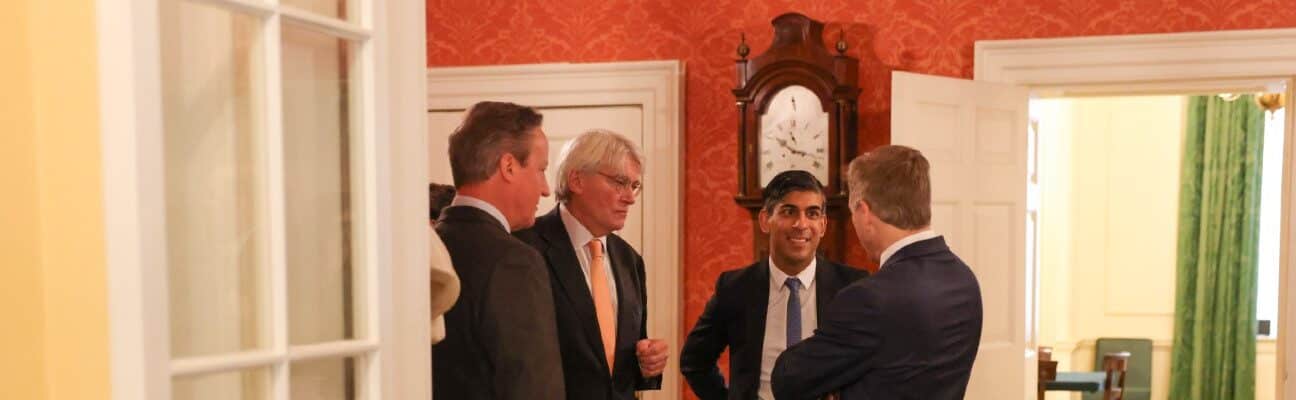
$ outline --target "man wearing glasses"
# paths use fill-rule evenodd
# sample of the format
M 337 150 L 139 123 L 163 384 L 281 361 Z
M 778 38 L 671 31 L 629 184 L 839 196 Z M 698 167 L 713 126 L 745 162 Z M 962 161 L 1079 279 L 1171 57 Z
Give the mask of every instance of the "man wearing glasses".
M 838 290 L 868 275 L 865 271 L 819 258 L 816 251 L 827 225 L 823 187 L 808 171 L 792 170 L 775 175 L 763 191 L 764 203 L 759 215 L 760 228 L 769 235 L 769 257 L 747 267 L 722 273 L 718 279 L 715 291 L 687 338 L 681 354 L 681 370 L 694 393 L 702 400 L 737 399 L 772 399 L 771 375 L 777 357 L 787 348 L 812 335 L 830 301 Z M 730 353 L 729 364 L 730 380 L 726 386 L 716 362 L 727 346 Z
M 532 228 L 515 233 L 518 237 L 538 250 L 545 260 L 550 273 L 568 399 L 633 399 L 636 390 L 659 390 L 668 352 L 665 340 L 646 338 L 646 289 L 644 263 L 639 253 L 615 233 L 624 226 L 630 209 L 642 189 L 643 156 L 633 142 L 618 134 L 603 130 L 591 130 L 578 136 L 564 148 L 558 170 L 555 194 L 559 204 L 553 211 L 536 219 Z

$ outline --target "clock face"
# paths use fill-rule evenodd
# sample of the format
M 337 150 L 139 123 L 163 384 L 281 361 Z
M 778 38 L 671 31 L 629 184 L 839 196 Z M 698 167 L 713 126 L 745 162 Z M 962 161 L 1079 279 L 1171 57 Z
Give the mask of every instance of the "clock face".
M 761 187 L 766 186 L 773 177 L 783 171 L 800 169 L 810 172 L 823 184 L 828 185 L 828 174 L 829 114 L 825 112 L 817 95 L 807 88 L 799 85 L 793 85 L 784 88 L 775 94 L 760 121 L 761 131 L 759 165 Z

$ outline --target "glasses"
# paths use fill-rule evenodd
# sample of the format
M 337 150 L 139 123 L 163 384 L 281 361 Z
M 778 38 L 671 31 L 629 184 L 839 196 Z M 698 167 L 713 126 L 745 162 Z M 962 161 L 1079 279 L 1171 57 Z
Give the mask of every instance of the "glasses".
M 642 191 L 642 183 L 638 181 L 631 181 L 631 179 L 623 175 L 613 175 L 601 172 L 596 172 L 600 175 L 608 179 L 619 192 L 623 193 L 627 193 L 635 197 L 639 196 Z

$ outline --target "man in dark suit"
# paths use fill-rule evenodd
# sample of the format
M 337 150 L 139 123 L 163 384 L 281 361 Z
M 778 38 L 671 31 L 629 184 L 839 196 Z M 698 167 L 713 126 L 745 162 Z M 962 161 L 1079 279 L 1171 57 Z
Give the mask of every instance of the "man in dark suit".
M 659 390 L 668 350 L 665 340 L 646 338 L 647 323 L 645 272 L 643 259 L 628 243 L 614 233 L 623 227 L 629 211 L 641 190 L 643 157 L 633 142 L 613 132 L 593 129 L 578 136 L 564 149 L 559 167 L 555 193 L 560 204 L 547 214 L 536 219 L 533 227 L 515 234 L 539 251 L 548 267 L 557 319 L 567 399 L 576 400 L 634 399 L 635 390 Z
M 435 230 L 445 244 L 461 284 L 460 297 L 445 315 L 446 339 L 433 349 L 433 390 L 435 399 L 559 399 L 565 395 L 550 282 L 542 257 L 533 249 L 514 237 L 509 232 L 531 226 L 539 198 L 550 194 L 544 173 L 548 163 L 548 143 L 540 126 L 543 118 L 535 110 L 509 103 L 481 102 L 470 108 L 464 122 L 449 139 L 449 157 L 458 194 L 447 209 L 443 209 Z
M 741 269 L 723 272 L 717 281 L 715 292 L 688 336 L 681 355 L 681 370 L 695 394 L 703 400 L 724 399 L 771 399 L 770 376 L 777 356 L 791 344 L 811 336 L 827 305 L 838 289 L 868 275 L 865 271 L 817 258 L 816 251 L 827 225 L 823 188 L 813 175 L 805 171 L 787 171 L 773 177 L 763 192 L 764 204 L 759 216 L 761 230 L 769 235 L 770 257 Z M 727 388 L 717 366 L 717 360 L 726 347 L 730 350 L 729 369 L 731 379 Z
M 921 399 L 926 400 L 963 399 L 979 343 L 982 324 L 982 307 L 979 283 L 967 265 L 950 251 L 943 238 L 929 229 L 931 216 L 929 162 L 916 150 L 901 146 L 883 146 L 856 159 L 849 165 L 849 183 L 853 225 L 863 248 L 881 267 L 870 279 L 849 285 L 837 294 L 814 336 L 788 349 L 779 357 L 773 375 L 773 389 L 777 399 L 814 399 L 831 392 L 839 392 L 842 399 Z

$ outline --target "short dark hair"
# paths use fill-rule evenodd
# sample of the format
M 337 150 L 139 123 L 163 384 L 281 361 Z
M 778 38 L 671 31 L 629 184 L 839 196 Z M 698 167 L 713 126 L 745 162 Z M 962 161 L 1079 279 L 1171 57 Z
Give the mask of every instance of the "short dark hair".
M 430 200 L 429 207 L 430 214 L 429 215 L 431 220 L 438 220 L 441 210 L 450 205 L 457 192 L 453 186 L 436 183 L 428 183 L 428 191 Z
M 784 199 L 791 192 L 814 192 L 824 196 L 823 185 L 809 172 L 802 170 L 789 170 L 780 173 L 773 177 L 763 190 L 763 209 L 768 213 L 773 211 L 774 206 Z
M 880 147 L 856 158 L 849 165 L 848 179 L 851 208 L 857 207 L 856 201 L 864 201 L 869 205 L 871 212 L 884 222 L 897 228 L 910 230 L 929 226 L 931 217 L 930 163 L 917 149 L 896 145 L 889 145 Z
M 484 101 L 473 105 L 467 112 L 464 121 L 449 138 L 449 155 L 454 184 L 457 187 L 484 181 L 490 178 L 496 171 L 500 158 L 507 152 L 525 164 L 529 162 L 528 158 L 531 149 L 530 132 L 541 125 L 543 116 L 534 109 L 512 103 Z

